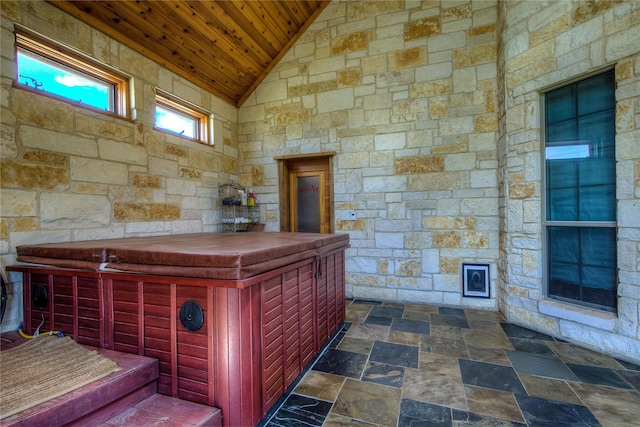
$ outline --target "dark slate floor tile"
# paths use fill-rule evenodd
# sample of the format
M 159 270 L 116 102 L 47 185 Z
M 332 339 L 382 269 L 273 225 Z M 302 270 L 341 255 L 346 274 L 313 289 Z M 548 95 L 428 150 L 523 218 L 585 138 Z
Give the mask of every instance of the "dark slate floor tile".
M 332 348 L 336 348 L 340 343 L 344 337 L 346 333 L 345 331 L 341 331 L 332 339 L 328 346 L 328 347 Z
M 407 319 L 394 318 L 391 327 L 391 331 L 396 331 L 414 333 L 426 335 L 430 335 L 430 326 L 429 322 L 417 320 Z
M 398 426 L 448 427 L 452 426 L 452 417 L 450 408 L 423 402 L 407 399 L 402 399 L 401 404 Z
M 512 344 L 516 351 L 528 353 L 532 353 L 551 356 L 555 355 L 552 349 L 547 345 L 545 341 L 517 338 L 509 338 Z
M 463 309 L 444 307 L 439 307 L 438 311 L 440 315 L 441 314 L 460 316 L 465 317 L 465 313 Z
M 391 365 L 373 362 L 367 365 L 362 376 L 362 381 L 371 382 L 392 387 L 401 388 L 403 384 L 404 374 L 404 367 L 395 365 Z
M 618 370 L 620 371 L 616 371 L 620 377 L 621 377 L 634 388 L 638 391 L 640 391 L 640 371 L 626 371 Z
M 607 368 L 575 364 L 567 364 L 567 365 L 580 381 L 590 384 L 594 384 L 620 388 L 627 389 L 632 389 L 632 387 L 618 375 L 616 373 L 613 369 Z
M 471 329 L 465 317 L 455 315 L 441 314 L 431 314 L 431 324 L 433 325 L 453 327 Z
M 368 324 L 372 324 L 385 326 L 389 326 L 392 324 L 393 318 L 391 317 L 386 317 L 373 315 L 369 314 L 363 323 Z
M 473 426 L 507 427 L 527 427 L 527 425 L 525 424 L 509 420 L 503 420 L 484 415 L 453 409 L 452 412 L 452 418 L 455 426 L 460 427 L 468 425 Z
M 624 360 L 616 359 L 616 361 L 626 368 L 628 370 L 636 371 L 640 371 L 640 365 L 625 361 Z
M 601 425 L 587 407 L 573 404 L 522 395 L 516 395 L 516 399 L 520 407 L 525 420 L 529 426 L 542 427 L 596 427 Z
M 325 419 L 331 408 L 334 403 L 295 394 L 291 394 L 266 425 L 266 427 L 298 427 L 302 425 L 307 426 L 322 426 Z
M 481 362 L 463 359 L 458 360 L 463 382 L 464 384 L 473 385 L 526 395 L 526 392 L 516 373 L 512 367 Z
M 515 371 L 519 373 L 558 379 L 571 380 L 577 380 L 578 378 L 567 366 L 560 358 L 554 355 L 546 355 L 506 350 L 505 351 Z
M 351 326 L 351 322 L 344 322 L 341 327 L 338 333 L 336 333 L 334 337 L 331 340 L 328 346 L 326 347 L 334 348 L 338 347 L 340 343 L 348 331 Z
M 328 373 L 345 376 L 358 379 L 361 375 L 367 359 L 367 355 L 330 348 L 322 354 L 313 367 L 312 370 Z
M 500 323 L 507 336 L 511 338 L 519 338 L 535 340 L 550 341 L 554 341 L 554 338 L 548 335 L 537 332 L 520 326 L 508 323 Z
M 376 362 L 412 368 L 418 368 L 419 364 L 419 347 L 385 342 L 380 341 L 376 341 L 370 354 L 369 360 L 372 362 Z
M 373 306 L 369 314 L 369 316 L 391 317 L 389 318 L 395 317 L 402 318 L 404 311 L 404 307 L 388 306 L 384 306 L 378 305 L 380 306 Z

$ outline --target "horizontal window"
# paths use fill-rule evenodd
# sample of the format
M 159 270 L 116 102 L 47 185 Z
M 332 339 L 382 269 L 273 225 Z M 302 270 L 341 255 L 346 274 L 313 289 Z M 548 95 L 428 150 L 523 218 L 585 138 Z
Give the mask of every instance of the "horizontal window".
M 211 122 L 209 113 L 165 93 L 158 91 L 156 95 L 155 128 L 189 138 L 205 144 L 212 144 L 209 130 Z
M 40 93 L 124 117 L 128 116 L 128 79 L 94 61 L 83 57 L 59 45 L 25 32 L 16 31 L 17 84 Z

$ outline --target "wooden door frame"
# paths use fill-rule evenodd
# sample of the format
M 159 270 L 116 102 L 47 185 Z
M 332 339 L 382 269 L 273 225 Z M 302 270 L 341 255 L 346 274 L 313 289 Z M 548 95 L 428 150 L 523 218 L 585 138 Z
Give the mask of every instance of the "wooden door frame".
M 291 201 L 289 193 L 290 183 L 289 178 L 290 170 L 293 165 L 299 164 L 308 161 L 325 161 L 326 163 L 328 172 L 326 178 L 329 184 L 327 189 L 329 201 L 328 224 L 329 233 L 334 233 L 335 215 L 334 203 L 333 158 L 337 152 L 323 152 L 313 154 L 277 156 L 273 158 L 278 162 L 279 217 L 280 229 L 281 232 L 291 231 L 290 206 Z

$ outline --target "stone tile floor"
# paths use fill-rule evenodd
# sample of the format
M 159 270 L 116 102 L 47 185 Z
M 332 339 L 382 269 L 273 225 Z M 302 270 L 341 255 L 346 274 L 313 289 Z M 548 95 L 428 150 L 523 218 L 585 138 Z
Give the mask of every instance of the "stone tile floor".
M 547 426 L 640 426 L 640 366 L 610 357 L 506 322 L 501 313 L 431 306 L 348 300 L 346 324 L 265 424 L 269 427 L 284 426 Z

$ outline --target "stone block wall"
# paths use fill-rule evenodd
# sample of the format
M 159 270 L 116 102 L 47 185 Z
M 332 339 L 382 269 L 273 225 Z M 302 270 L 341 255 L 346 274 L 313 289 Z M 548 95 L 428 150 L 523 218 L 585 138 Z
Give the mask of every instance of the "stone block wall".
M 331 3 L 239 111 L 240 176 L 257 191 L 260 203 L 266 207 L 268 229 L 278 230 L 278 176 L 273 156 L 334 151 L 335 231 L 350 234 L 351 247 L 347 259 L 347 292 L 352 297 L 470 306 L 496 309 L 495 290 L 499 249 L 497 127 L 497 1 L 351 1 Z M 462 264 L 467 262 L 491 265 L 491 299 L 462 298 Z M 251 181 L 256 169 L 261 169 L 262 182 Z M 357 221 L 346 220 L 348 210 L 356 212 Z
M 3 266 L 14 263 L 16 245 L 25 244 L 147 235 L 160 235 L 219 230 L 218 186 L 231 178 L 237 179 L 238 151 L 236 133 L 237 109 L 64 13 L 48 3 L 3 0 L 0 5 L 2 15 L 1 40 L 1 84 L 0 249 Z M 133 114 L 135 120 L 116 118 L 21 89 L 12 83 L 16 74 L 14 59 L 14 28 L 16 24 L 67 45 L 130 76 Z M 209 146 L 154 130 L 155 88 L 171 93 L 214 113 L 214 146 Z M 3 322 L 3 329 L 15 328 L 21 319 L 21 282 L 12 278 L 9 310 Z
M 502 2 L 500 10 L 502 46 L 499 55 L 504 78 L 499 98 L 505 109 L 501 122 L 499 147 L 501 198 L 501 214 L 500 309 L 510 321 L 609 353 L 640 360 L 640 115 L 640 1 L 607 1 L 595 2 L 577 1 L 541 2 Z M 543 282 L 542 175 L 544 169 L 541 161 L 542 139 L 540 94 L 551 87 L 611 68 L 615 69 L 616 83 L 616 129 L 618 253 L 618 313 L 607 313 L 545 299 Z

